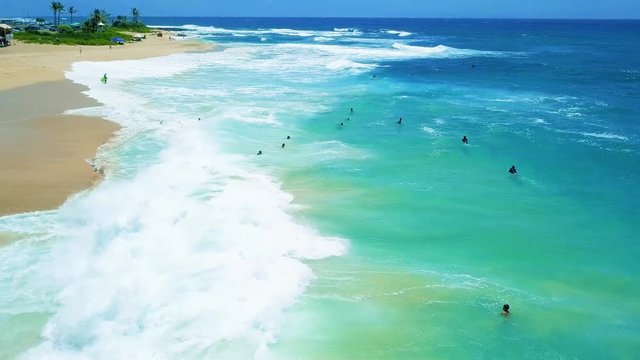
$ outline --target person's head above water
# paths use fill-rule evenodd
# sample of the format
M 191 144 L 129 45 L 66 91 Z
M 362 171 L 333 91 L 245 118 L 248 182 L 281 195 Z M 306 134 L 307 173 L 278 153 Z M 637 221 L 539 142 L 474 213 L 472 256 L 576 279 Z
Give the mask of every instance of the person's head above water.
M 262 150 L 259 150 L 257 154 L 258 155 L 262 155 Z
M 290 138 L 290 136 L 288 136 L 285 138 L 289 140 Z
M 504 304 L 502 310 L 504 314 L 509 314 L 509 310 L 510 308 L 509 304 Z
M 281 148 L 284 148 L 285 147 L 285 143 L 282 143 Z

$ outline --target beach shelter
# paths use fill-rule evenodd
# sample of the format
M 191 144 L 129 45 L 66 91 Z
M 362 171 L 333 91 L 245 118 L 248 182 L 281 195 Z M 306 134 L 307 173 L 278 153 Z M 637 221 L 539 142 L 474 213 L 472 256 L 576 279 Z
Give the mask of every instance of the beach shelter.
M 12 27 L 6 24 L 2 23 L 0 23 L 0 36 L 3 40 L 2 41 L 2 46 L 10 46 L 13 40 L 13 36 L 12 31 L 13 31 Z
M 6 24 L 2 23 L 0 23 L 0 36 L 6 37 L 7 35 L 12 33 L 12 27 Z

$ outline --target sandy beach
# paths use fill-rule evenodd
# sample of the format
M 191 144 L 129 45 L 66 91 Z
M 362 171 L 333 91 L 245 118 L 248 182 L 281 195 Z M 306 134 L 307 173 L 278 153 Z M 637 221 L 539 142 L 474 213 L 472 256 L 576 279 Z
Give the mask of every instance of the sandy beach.
M 107 61 L 112 60 L 139 59 L 172 54 L 182 52 L 204 50 L 208 49 L 210 45 L 191 41 L 183 41 L 171 40 L 168 34 L 162 37 L 158 37 L 150 35 L 143 41 L 136 43 L 128 43 L 124 45 L 102 46 L 78 46 L 27 44 L 18 42 L 15 46 L 0 49 L 0 90 L 4 90 L 41 82 L 64 80 L 64 72 L 69 69 L 72 62 L 85 61 Z
M 64 74 L 75 61 L 102 61 L 145 58 L 181 52 L 206 50 L 208 45 L 195 42 L 170 40 L 167 35 L 163 37 L 150 36 L 142 42 L 110 47 L 74 46 L 59 46 L 18 43 L 14 46 L 0 49 L 0 105 L 2 112 L 0 119 L 0 216 L 31 211 L 53 209 L 61 205 L 69 196 L 90 186 L 99 180 L 99 176 L 85 160 L 93 158 L 98 147 L 108 141 L 119 128 L 117 124 L 98 118 L 62 115 L 65 110 L 100 105 L 82 93 L 86 88 L 66 80 Z

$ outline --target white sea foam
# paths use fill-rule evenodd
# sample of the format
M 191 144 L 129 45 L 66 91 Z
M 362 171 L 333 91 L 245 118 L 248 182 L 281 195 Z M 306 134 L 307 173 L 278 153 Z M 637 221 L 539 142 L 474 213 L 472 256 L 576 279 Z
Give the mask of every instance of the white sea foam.
M 186 32 L 191 32 L 199 35 L 208 36 L 261 36 L 276 35 L 307 38 L 316 37 L 324 37 L 333 38 L 345 36 L 358 36 L 362 34 L 358 29 L 335 29 L 332 31 L 306 30 L 282 28 L 258 29 L 228 29 L 210 26 L 186 25 L 177 27 L 161 26 L 153 26 L 159 28 L 164 28 L 179 29 Z
M 189 62 L 184 60 L 183 55 L 155 59 L 154 66 L 144 69 L 138 69 L 129 62 L 119 62 L 117 67 L 112 67 L 114 76 L 128 77 L 133 71 L 137 77 L 148 76 L 160 77 L 168 76 L 200 66 L 214 66 L 224 64 L 226 68 L 237 69 L 241 68 L 269 72 L 284 72 L 293 73 L 291 78 L 303 83 L 307 77 L 295 76 L 296 72 L 322 71 L 327 69 L 337 71 L 348 71 L 352 73 L 362 73 L 377 67 L 379 62 L 426 58 L 456 58 L 486 56 L 490 57 L 507 56 L 511 53 L 454 48 L 443 45 L 430 47 L 410 45 L 399 42 L 389 44 L 389 40 L 376 41 L 369 45 L 353 45 L 327 44 L 328 39 L 344 37 L 346 40 L 358 32 L 352 29 L 339 29 L 340 31 L 320 31 L 281 29 L 249 30 L 235 30 L 187 25 L 183 27 L 194 31 L 228 35 L 239 34 L 263 37 L 276 34 L 303 37 L 309 37 L 316 43 L 299 43 L 257 44 L 235 43 L 220 51 L 201 54 L 190 54 Z M 339 64 L 349 64 L 349 66 L 336 66 Z
M 436 133 L 436 130 L 432 128 L 427 126 L 423 126 L 422 129 L 425 132 L 432 135 Z
M 89 94 L 107 105 L 78 111 L 105 116 L 125 126 L 124 133 L 144 133 L 166 144 L 158 158 L 128 178 L 119 180 L 110 176 L 97 188 L 70 201 L 59 211 L 53 231 L 59 238 L 47 263 L 38 270 L 57 290 L 57 304 L 43 334 L 43 342 L 29 351 L 26 358 L 85 358 L 89 359 L 214 357 L 261 358 L 269 345 L 275 340 L 283 310 L 293 304 L 314 275 L 303 260 L 342 255 L 347 247 L 345 240 L 320 236 L 313 228 L 295 222 L 290 215 L 292 196 L 283 191 L 275 180 L 247 163 L 246 158 L 222 154 L 198 121 L 171 103 L 187 95 L 187 88 L 163 89 L 161 83 L 142 79 L 181 73 L 199 66 L 225 66 L 232 56 L 219 52 L 115 63 L 77 63 L 67 77 L 90 87 Z M 276 115 L 257 105 L 244 104 L 242 113 L 215 111 L 218 120 L 276 122 Z M 229 89 L 196 89 L 197 96 L 228 98 L 230 94 L 261 94 L 261 87 L 236 86 Z M 109 85 L 100 85 L 94 76 L 109 71 Z M 135 79 L 149 82 L 136 96 L 133 87 Z M 156 126 L 159 118 L 166 121 L 160 132 Z M 252 56 L 256 54 L 245 49 L 237 53 Z M 102 158 L 113 154 L 101 153 Z
M 401 37 L 404 37 L 412 35 L 412 33 L 410 32 L 394 30 L 387 30 L 386 33 L 394 35 L 397 35 Z
M 251 349 L 251 356 L 259 356 L 274 338 L 282 310 L 293 303 L 313 276 L 309 268 L 299 261 L 343 254 L 345 246 L 340 239 L 323 238 L 310 228 L 296 224 L 285 211 L 292 197 L 283 192 L 270 178 L 236 165 L 234 159 L 220 154 L 194 129 L 186 129 L 173 137 L 159 164 L 148 168 L 130 181 L 111 181 L 78 201 L 67 204 L 61 211 L 63 222 L 58 230 L 67 240 L 55 251 L 48 269 L 62 289 L 58 298 L 60 306 L 43 334 L 45 342 L 29 352 L 29 358 L 60 357 L 83 357 L 95 359 L 199 356 L 216 354 L 216 347 L 226 342 L 237 342 L 241 347 L 228 350 L 242 354 L 242 346 Z
M 474 56 L 502 56 L 501 52 L 482 51 L 452 48 L 442 45 L 431 47 L 413 46 L 394 42 L 391 46 L 385 47 L 345 46 L 329 44 L 279 44 L 274 46 L 281 50 L 283 54 L 311 54 L 316 56 L 308 56 L 302 61 L 310 61 L 319 62 L 331 57 L 338 57 L 360 63 L 366 63 L 370 64 L 382 61 L 404 60 L 422 58 L 456 58 Z
M 314 37 L 313 40 L 317 42 L 327 42 L 335 40 L 332 38 L 320 36 L 316 37 Z
M 628 140 L 628 137 L 611 133 L 601 133 L 585 132 L 581 132 L 580 134 L 585 136 L 599 138 L 605 139 L 609 139 L 624 140 L 624 141 Z
M 375 67 L 369 64 L 365 64 L 359 63 L 349 60 L 344 59 L 340 59 L 331 62 L 326 65 L 327 68 L 332 70 L 351 69 L 371 69 Z

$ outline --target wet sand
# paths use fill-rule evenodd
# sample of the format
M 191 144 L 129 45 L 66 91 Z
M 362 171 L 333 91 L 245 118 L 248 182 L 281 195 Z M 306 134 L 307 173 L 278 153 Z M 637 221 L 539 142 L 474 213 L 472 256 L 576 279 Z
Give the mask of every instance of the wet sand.
M 86 88 L 65 79 L 64 72 L 70 69 L 72 63 L 79 61 L 103 61 L 127 59 L 139 59 L 189 51 L 199 51 L 209 49 L 208 45 L 202 43 L 170 40 L 167 34 L 161 38 L 150 36 L 142 42 L 111 47 L 65 46 L 43 45 L 18 43 L 14 46 L 0 49 L 0 136 L 0 216 L 31 211 L 55 209 L 61 205 L 69 196 L 95 184 L 101 177 L 87 161 L 94 157 L 98 148 L 110 140 L 119 127 L 117 124 L 98 118 L 62 114 L 67 110 L 100 105 L 82 93 Z

